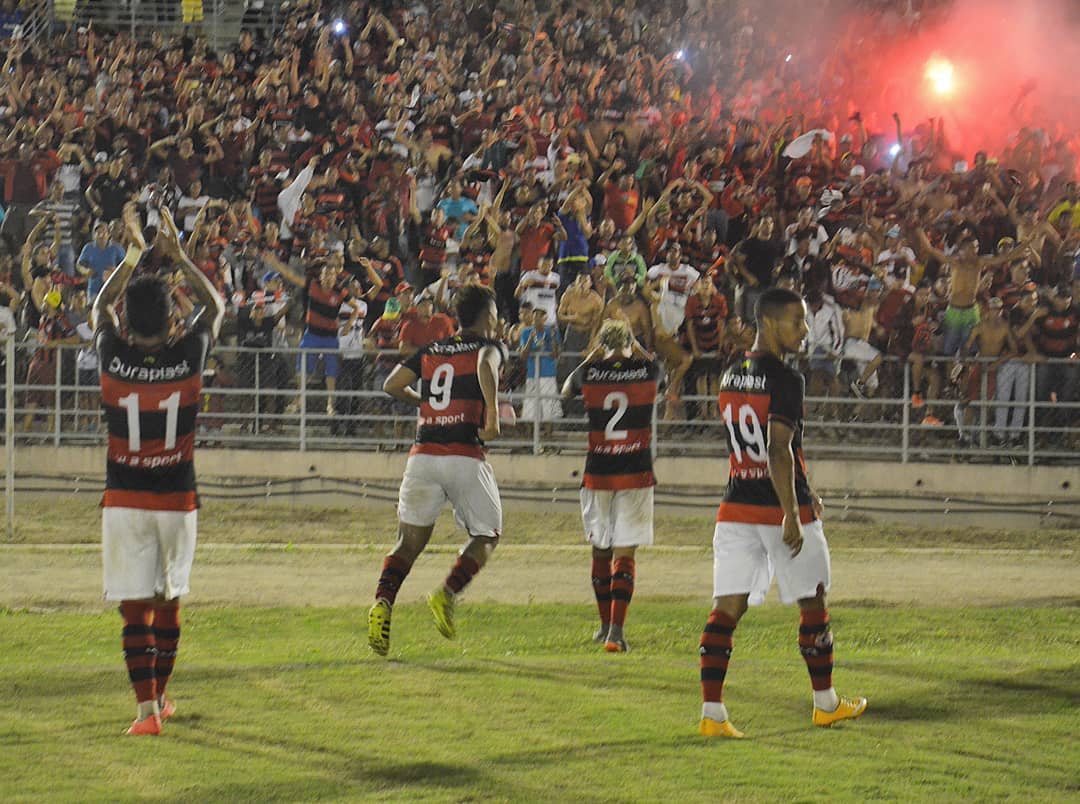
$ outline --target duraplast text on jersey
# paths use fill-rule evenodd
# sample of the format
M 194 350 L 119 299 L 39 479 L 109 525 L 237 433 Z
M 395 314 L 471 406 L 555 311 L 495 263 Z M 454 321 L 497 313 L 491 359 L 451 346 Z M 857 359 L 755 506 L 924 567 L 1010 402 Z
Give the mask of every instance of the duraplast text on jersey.
M 728 373 L 723 377 L 722 384 L 722 389 L 750 390 L 755 391 L 764 391 L 766 388 L 766 376 L 762 375 L 743 375 L 732 373 Z
M 107 373 L 132 381 L 150 383 L 180 379 L 192 375 L 191 365 L 185 359 L 176 364 L 157 367 L 133 366 L 125 363 L 117 356 L 113 356 L 107 368 Z
M 644 366 L 633 369 L 611 369 L 591 367 L 586 371 L 585 382 L 628 382 L 645 380 L 649 379 L 649 366 Z

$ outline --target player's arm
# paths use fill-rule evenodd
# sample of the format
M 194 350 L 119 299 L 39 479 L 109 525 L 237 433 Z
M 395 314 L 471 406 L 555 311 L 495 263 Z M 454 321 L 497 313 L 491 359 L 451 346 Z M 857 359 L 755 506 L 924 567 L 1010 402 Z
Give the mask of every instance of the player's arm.
M 422 401 L 420 394 L 411 387 L 416 381 L 419 375 L 406 363 L 399 363 L 385 381 L 383 387 L 383 391 L 399 401 L 419 407 Z
M 498 405 L 498 377 L 502 356 L 499 350 L 491 346 L 487 346 L 482 349 L 479 356 L 477 368 L 477 374 L 484 403 L 484 426 L 477 434 L 482 441 L 489 442 L 501 436 L 501 428 Z
M 167 254 L 177 262 L 197 301 L 204 306 L 197 315 L 193 323 L 193 329 L 204 329 L 209 333 L 212 340 L 217 340 L 225 312 L 225 302 L 208 278 L 191 260 L 184 249 L 177 227 L 168 208 L 163 206 L 160 211 L 161 219 L 161 232 Z
M 770 418 L 768 424 L 768 466 L 770 478 L 784 514 L 783 525 L 783 540 L 792 551 L 793 557 L 800 552 L 803 540 L 801 531 L 797 498 L 795 488 L 795 461 L 792 445 L 794 430 L 790 424 L 775 418 Z
M 119 329 L 119 322 L 115 310 L 115 305 L 122 295 L 146 247 L 142 231 L 137 218 L 135 204 L 130 204 L 124 208 L 123 219 L 130 242 L 123 261 L 110 275 L 103 285 L 95 299 L 91 313 L 91 323 L 95 333 L 107 325 L 115 329 Z

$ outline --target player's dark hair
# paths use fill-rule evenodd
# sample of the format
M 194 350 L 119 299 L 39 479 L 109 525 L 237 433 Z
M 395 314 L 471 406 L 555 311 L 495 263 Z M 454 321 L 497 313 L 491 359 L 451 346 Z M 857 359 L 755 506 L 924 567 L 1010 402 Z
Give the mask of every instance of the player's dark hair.
M 494 291 L 490 288 L 479 285 L 468 285 L 458 291 L 455 300 L 455 308 L 458 319 L 463 329 L 474 326 L 490 303 L 494 303 L 496 299 Z
M 124 306 L 129 330 L 133 333 L 145 337 L 153 337 L 161 334 L 165 330 L 170 314 L 170 305 L 169 290 L 165 282 L 157 275 L 142 275 L 130 282 L 126 289 Z
M 766 319 L 774 319 L 782 315 L 784 309 L 790 305 L 802 303 L 802 296 L 793 290 L 776 287 L 768 289 L 760 296 L 755 305 L 754 314 L 755 320 L 759 326 Z

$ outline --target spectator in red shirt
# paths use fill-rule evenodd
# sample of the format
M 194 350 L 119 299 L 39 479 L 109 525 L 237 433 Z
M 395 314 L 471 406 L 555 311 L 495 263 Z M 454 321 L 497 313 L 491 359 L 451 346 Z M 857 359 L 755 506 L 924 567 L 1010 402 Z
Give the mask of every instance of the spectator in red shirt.
M 402 324 L 399 350 L 403 359 L 410 357 L 417 351 L 430 343 L 452 336 L 456 328 L 451 318 L 441 313 L 434 313 L 434 300 L 426 295 L 416 301 L 416 317 Z

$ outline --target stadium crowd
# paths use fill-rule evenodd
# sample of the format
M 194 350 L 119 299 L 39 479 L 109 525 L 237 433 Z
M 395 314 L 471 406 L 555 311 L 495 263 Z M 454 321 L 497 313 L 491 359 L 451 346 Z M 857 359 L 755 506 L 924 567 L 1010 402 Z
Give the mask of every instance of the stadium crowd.
M 767 23 L 783 3 L 716 0 L 677 2 L 424 2 L 290 3 L 273 31 L 243 31 L 235 47 L 215 53 L 199 32 L 141 42 L 91 24 L 68 26 L 43 41 L 4 40 L 0 92 L 0 324 L 37 346 L 25 369 L 30 385 L 52 382 L 56 344 L 84 342 L 87 304 L 124 255 L 123 209 L 136 203 L 152 245 L 163 206 L 182 224 L 189 255 L 231 302 L 225 342 L 256 349 L 216 368 L 242 387 L 295 388 L 297 361 L 278 352 L 291 344 L 311 348 L 304 369 L 325 379 L 328 415 L 368 411 L 337 391 L 380 388 L 397 358 L 453 331 L 452 300 L 458 288 L 477 281 L 495 287 L 508 344 L 520 355 L 506 387 L 526 389 L 525 420 L 560 416 L 557 388 L 607 317 L 624 317 L 642 344 L 662 357 L 670 380 L 665 417 L 713 417 L 709 406 L 682 405 L 683 394 L 714 394 L 721 368 L 754 341 L 753 303 L 770 285 L 794 288 L 808 301 L 810 331 L 803 363 L 810 396 L 901 397 L 908 362 L 912 408 L 925 425 L 971 424 L 970 399 L 994 399 L 993 436 L 1002 445 L 1021 438 L 1032 361 L 1038 401 L 1070 403 L 1080 398 L 1076 300 L 1080 285 L 1080 186 L 1076 181 L 1077 132 L 1021 127 L 994 152 L 956 153 L 943 119 L 878 121 L 858 109 L 862 40 L 840 37 L 828 81 L 796 80 L 785 71 L 791 56 Z M 947 12 L 948 3 L 924 3 L 917 19 L 907 3 L 867 3 L 860 19 L 898 36 Z M 1077 410 L 1050 408 L 1040 426 L 1077 426 Z M 191 310 L 190 292 L 176 273 L 177 327 Z M 18 3 L 0 0 L 0 36 L 10 37 Z M 72 367 L 94 382 L 93 350 L 85 349 Z M 140 270 L 164 267 L 152 248 Z M 284 411 L 283 396 L 263 401 L 272 414 Z

